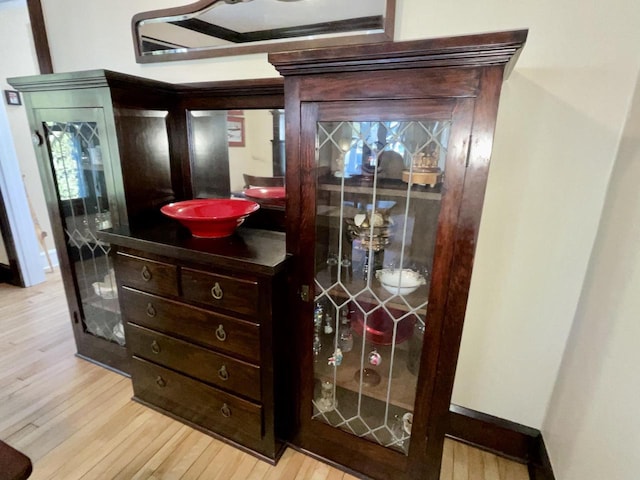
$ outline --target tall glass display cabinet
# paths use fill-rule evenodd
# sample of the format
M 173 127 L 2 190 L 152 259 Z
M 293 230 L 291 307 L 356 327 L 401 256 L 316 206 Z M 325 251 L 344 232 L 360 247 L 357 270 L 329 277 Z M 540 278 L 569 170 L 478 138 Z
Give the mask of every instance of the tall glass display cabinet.
M 376 479 L 439 479 L 440 464 L 490 155 L 499 95 L 506 68 L 510 68 L 524 43 L 526 30 L 464 37 L 274 54 L 268 58 L 285 77 L 288 204 L 287 250 L 293 257 L 291 330 L 295 357 L 291 362 L 298 392 L 293 444 Z
M 171 181 L 166 120 L 169 106 L 164 85 L 102 70 L 67 74 L 55 74 L 10 79 L 9 83 L 23 93 L 50 217 L 79 356 L 124 373 L 128 373 L 128 360 L 109 244 L 98 239 L 97 231 L 114 226 L 128 225 L 130 221 L 174 197 Z

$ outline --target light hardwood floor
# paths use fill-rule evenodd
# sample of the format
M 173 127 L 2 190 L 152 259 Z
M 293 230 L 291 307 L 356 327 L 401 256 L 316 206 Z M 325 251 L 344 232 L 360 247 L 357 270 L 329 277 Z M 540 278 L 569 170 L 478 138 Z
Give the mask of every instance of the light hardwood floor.
M 355 477 L 288 448 L 276 468 L 130 400 L 132 391 L 129 379 L 75 357 L 75 348 L 60 276 L 57 272 L 48 275 L 45 284 L 25 289 L 0 284 L 0 438 L 29 456 L 34 464 L 32 479 L 124 479 L 285 480 L 351 480 Z M 440 480 L 529 480 L 526 467 L 447 439 Z

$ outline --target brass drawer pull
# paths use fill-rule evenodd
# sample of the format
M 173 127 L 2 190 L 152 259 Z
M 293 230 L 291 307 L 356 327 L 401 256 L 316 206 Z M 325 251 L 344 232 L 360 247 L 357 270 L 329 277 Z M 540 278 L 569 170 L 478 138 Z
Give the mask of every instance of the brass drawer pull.
M 227 336 L 226 332 L 222 324 L 220 324 L 216 330 L 215 332 L 216 338 L 220 341 L 224 342 L 226 340 Z
M 229 379 L 229 374 L 226 368 L 226 365 L 223 364 L 218 371 L 218 375 L 221 380 L 226 381 Z
M 232 417 L 231 416 L 232 412 L 228 405 L 225 403 L 224 403 L 220 410 L 221 414 L 226 418 Z
M 213 298 L 217 300 L 221 300 L 223 297 L 223 291 L 219 283 L 220 282 L 216 282 L 212 288 L 211 290 L 211 294 Z
M 159 375 L 156 379 L 156 382 L 159 387 L 164 388 L 166 385 L 166 381 L 160 376 Z
M 146 282 L 150 281 L 152 277 L 152 275 L 150 271 L 146 265 L 144 265 L 142 269 L 141 274 L 142 279 Z
M 158 343 L 154 340 L 151 344 L 151 350 L 154 354 L 158 354 L 160 353 L 161 349 Z
M 150 317 L 155 317 L 157 313 L 155 307 L 150 303 L 149 302 L 146 308 L 146 314 Z

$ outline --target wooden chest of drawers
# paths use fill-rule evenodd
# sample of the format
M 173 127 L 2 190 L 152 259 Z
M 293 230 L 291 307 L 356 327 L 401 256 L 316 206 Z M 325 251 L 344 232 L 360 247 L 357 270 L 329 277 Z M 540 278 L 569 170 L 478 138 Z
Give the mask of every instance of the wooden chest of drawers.
M 277 379 L 278 363 L 284 361 L 275 354 L 281 350 L 276 344 L 287 339 L 278 327 L 284 324 L 285 272 L 284 238 L 277 232 L 246 231 L 230 240 L 195 240 L 179 231 L 150 243 L 153 231 L 132 234 L 127 229 L 103 234 L 115 248 L 115 269 L 128 349 L 131 359 L 130 369 L 133 383 L 134 399 L 253 453 L 273 464 L 284 448 L 279 429 L 287 424 L 280 411 L 287 404 L 276 401 L 287 379 Z M 228 246 L 239 241 L 244 248 L 249 241 L 269 251 L 257 256 L 254 249 L 243 249 L 244 257 Z

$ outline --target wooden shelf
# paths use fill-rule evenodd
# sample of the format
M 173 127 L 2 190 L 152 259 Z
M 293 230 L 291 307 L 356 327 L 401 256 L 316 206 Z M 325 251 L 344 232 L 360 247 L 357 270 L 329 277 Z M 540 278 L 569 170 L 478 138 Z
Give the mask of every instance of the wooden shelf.
M 87 304 L 97 309 L 105 311 L 119 315 L 121 313 L 118 298 L 110 299 L 106 299 L 96 295 L 91 296 L 91 297 L 83 299 L 83 303 Z
M 440 201 L 442 197 L 440 184 L 434 188 L 418 185 L 414 185 L 408 190 L 405 182 L 395 180 L 381 179 L 375 184 L 377 196 L 400 197 L 406 198 L 409 191 L 410 194 L 410 198 L 427 200 Z M 338 178 L 326 177 L 318 180 L 318 190 L 330 192 L 342 192 L 363 195 L 372 195 L 374 184 L 370 181 L 355 178 L 353 179 L 345 179 L 344 187 Z
M 321 381 L 327 381 L 334 382 L 334 369 L 336 386 L 358 393 L 359 389 L 359 380 L 354 377 L 361 370 L 362 337 L 353 332 L 354 344 L 353 350 L 347 353 L 343 353 L 342 365 L 335 367 L 328 365 L 328 359 L 333 353 L 333 335 L 322 335 L 322 352 L 315 358 L 314 367 L 315 378 Z M 393 370 L 391 374 L 391 394 L 389 400 L 391 405 L 411 411 L 414 407 L 417 376 L 412 374 L 407 368 L 408 348 L 410 339 L 396 346 Z M 364 367 L 377 371 L 381 377 L 380 383 L 373 387 L 362 385 L 362 395 L 386 402 L 389 379 L 392 346 L 376 346 L 366 341 L 365 350 Z M 383 359 L 380 366 L 374 367 L 369 364 L 366 357 L 374 347 Z

